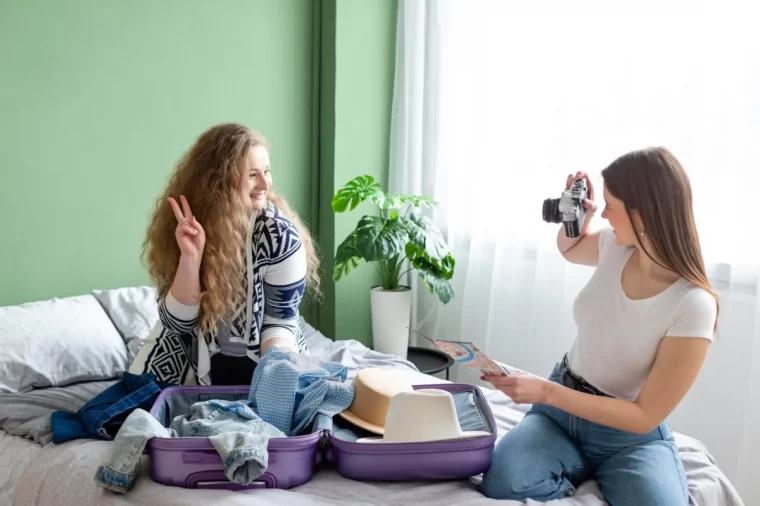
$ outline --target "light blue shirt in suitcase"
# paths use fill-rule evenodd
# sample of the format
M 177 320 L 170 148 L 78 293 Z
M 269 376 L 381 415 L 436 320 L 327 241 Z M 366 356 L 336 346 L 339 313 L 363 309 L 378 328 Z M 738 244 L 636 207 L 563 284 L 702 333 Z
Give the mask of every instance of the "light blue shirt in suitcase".
M 248 397 L 251 407 L 265 420 L 289 436 L 301 435 L 311 424 L 318 413 L 332 417 L 348 408 L 354 399 L 355 391 L 353 385 L 345 383 L 349 369 L 340 363 L 321 360 L 316 356 L 299 353 L 272 345 L 260 360 L 254 371 Z
M 268 468 L 268 440 L 273 437 L 285 437 L 284 433 L 260 419 L 247 403 L 239 401 L 212 400 L 192 404 L 189 414 L 176 417 L 169 428 L 164 428 L 150 413 L 138 408 L 128 416 L 114 439 L 108 459 L 100 465 L 94 478 L 99 486 L 121 494 L 130 490 L 139 468 L 139 460 L 148 441 L 155 437 L 169 438 L 174 437 L 207 437 L 221 457 L 227 478 L 232 482 L 246 484 L 256 480 Z

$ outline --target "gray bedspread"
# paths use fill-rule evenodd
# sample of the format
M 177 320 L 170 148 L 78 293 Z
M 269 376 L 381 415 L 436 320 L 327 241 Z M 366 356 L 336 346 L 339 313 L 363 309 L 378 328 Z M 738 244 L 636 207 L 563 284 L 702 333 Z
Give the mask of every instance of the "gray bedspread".
M 95 486 L 92 478 L 97 467 L 108 455 L 109 442 L 79 439 L 59 446 L 49 444 L 41 448 L 49 439 L 49 425 L 44 425 L 46 416 L 55 409 L 75 409 L 111 382 L 101 382 L 97 384 L 83 384 L 15 398 L 14 402 L 28 402 L 26 415 L 35 415 L 21 424 L 22 416 L 12 414 L 5 403 L 9 398 L 0 399 L 0 423 L 14 434 L 38 442 L 33 458 L 17 462 L 14 471 L 11 486 L 15 486 L 15 506 L 74 504 L 84 506 L 97 505 L 158 504 L 173 505 L 196 504 L 228 506 L 255 504 L 283 506 L 299 506 L 315 504 L 365 505 L 404 504 L 426 505 L 443 504 L 471 505 L 500 504 L 518 506 L 517 502 L 488 500 L 478 490 L 479 478 L 437 483 L 366 483 L 345 479 L 332 470 L 319 471 L 309 483 L 289 491 L 273 490 L 257 490 L 246 492 L 233 492 L 218 490 L 192 490 L 159 485 L 150 479 L 147 457 L 143 457 L 140 475 L 133 490 L 125 496 L 117 496 Z M 678 448 L 687 474 L 692 505 L 707 506 L 742 506 L 743 502 L 733 486 L 717 466 L 712 456 L 700 442 L 684 435 L 676 434 Z M 390 368 L 405 371 L 415 384 L 437 383 L 443 380 L 417 372 L 412 363 L 372 351 L 355 341 L 331 341 L 307 326 L 307 340 L 312 352 L 326 360 L 337 361 L 349 367 L 351 377 L 361 368 L 370 366 Z M 511 429 L 523 416 L 527 407 L 516 405 L 500 391 L 484 389 L 497 421 L 499 437 Z M 596 483 L 592 480 L 581 485 L 574 497 L 552 502 L 555 506 L 601 506 L 605 504 Z

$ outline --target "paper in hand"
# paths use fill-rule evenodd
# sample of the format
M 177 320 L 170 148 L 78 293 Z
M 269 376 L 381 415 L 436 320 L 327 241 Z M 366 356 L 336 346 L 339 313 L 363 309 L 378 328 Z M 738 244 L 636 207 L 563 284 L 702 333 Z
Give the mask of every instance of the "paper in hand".
M 433 344 L 457 362 L 479 370 L 485 375 L 498 376 L 509 376 L 511 373 L 491 359 L 472 342 L 436 340 L 423 335 L 416 331 L 413 331 Z

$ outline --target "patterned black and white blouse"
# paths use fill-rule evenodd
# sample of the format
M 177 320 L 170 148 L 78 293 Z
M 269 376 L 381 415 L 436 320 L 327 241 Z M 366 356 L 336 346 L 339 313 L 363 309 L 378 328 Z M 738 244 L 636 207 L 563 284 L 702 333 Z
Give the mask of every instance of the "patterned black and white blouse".
M 296 226 L 276 207 L 270 203 L 267 208 L 254 215 L 248 233 L 245 265 L 242 280 L 247 297 L 236 310 L 230 328 L 219 329 L 211 335 L 203 334 L 198 324 L 199 305 L 187 306 L 178 302 L 170 293 L 158 302 L 159 320 L 139 351 L 128 371 L 137 374 L 152 372 L 161 380 L 179 384 L 210 384 L 210 358 L 215 354 L 246 355 L 258 363 L 261 344 L 268 339 L 276 337 L 291 341 L 293 348 L 304 354 L 307 350 L 299 325 L 299 307 L 304 293 L 307 267 L 305 250 Z

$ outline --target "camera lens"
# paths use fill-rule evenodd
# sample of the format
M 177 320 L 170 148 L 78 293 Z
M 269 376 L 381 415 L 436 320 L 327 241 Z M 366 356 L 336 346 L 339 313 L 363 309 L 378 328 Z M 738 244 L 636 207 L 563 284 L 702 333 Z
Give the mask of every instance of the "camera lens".
M 548 223 L 560 223 L 560 215 L 558 207 L 560 199 L 556 198 L 554 199 L 545 199 L 543 203 L 543 209 L 542 213 L 544 221 Z

